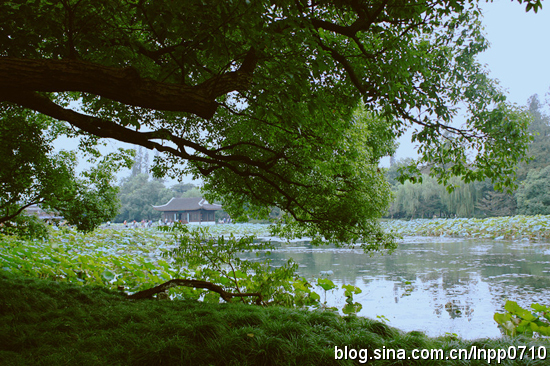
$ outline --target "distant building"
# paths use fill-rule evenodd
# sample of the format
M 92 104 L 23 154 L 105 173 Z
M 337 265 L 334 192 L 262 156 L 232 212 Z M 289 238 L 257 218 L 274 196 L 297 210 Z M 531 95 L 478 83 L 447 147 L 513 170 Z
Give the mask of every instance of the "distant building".
M 222 210 L 222 206 L 217 204 L 210 204 L 203 198 L 172 198 L 169 202 L 161 206 L 153 206 L 153 209 L 162 212 L 162 220 L 180 221 L 192 224 L 215 224 L 215 211 Z
M 64 219 L 63 216 L 62 216 L 55 212 L 48 212 L 43 210 L 39 205 L 35 204 L 33 204 L 24 209 L 24 213 L 28 215 L 34 215 L 38 217 L 38 218 L 46 221 L 50 220 L 55 221 L 59 221 Z

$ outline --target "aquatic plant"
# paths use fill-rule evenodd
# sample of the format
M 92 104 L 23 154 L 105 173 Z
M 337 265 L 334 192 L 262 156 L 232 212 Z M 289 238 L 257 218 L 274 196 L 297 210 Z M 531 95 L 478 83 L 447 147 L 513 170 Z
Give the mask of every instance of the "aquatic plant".
M 537 336 L 541 336 L 550 337 L 550 307 L 535 303 L 531 305 L 532 311 L 523 308 L 513 301 L 507 301 L 505 305 L 506 313 L 495 313 L 494 319 L 499 325 L 499 327 L 504 335 L 512 336 L 525 335 L 530 337 Z
M 429 236 L 452 237 L 479 238 L 500 240 L 504 239 L 521 240 L 541 240 L 550 238 L 550 216 L 546 215 L 527 216 L 517 215 L 518 216 L 488 218 L 484 219 L 468 218 L 440 219 L 419 219 L 408 221 L 393 220 L 391 221 L 384 221 L 382 224 L 385 230 L 403 236 Z
M 165 289 L 171 298 L 199 299 L 209 302 L 220 302 L 220 294 L 231 294 L 240 298 L 246 293 L 260 294 L 260 302 L 288 306 L 320 306 L 320 297 L 313 289 L 312 281 L 296 276 L 297 265 L 290 261 L 285 266 L 275 267 L 270 265 L 269 250 L 273 248 L 270 242 L 254 243 L 254 236 L 245 233 L 264 231 L 267 225 L 221 225 L 217 227 L 189 227 L 182 225 L 175 225 L 161 230 L 145 228 L 124 229 L 113 227 L 86 234 L 70 229 L 57 230 L 51 229 L 50 240 L 24 240 L 10 236 L 0 236 L 0 268 L 13 274 L 80 284 L 98 285 L 125 292 L 134 297 L 166 296 Z M 244 260 L 238 256 L 251 251 L 257 253 L 257 260 Z M 232 230 L 236 231 L 239 236 L 233 235 Z M 219 235 L 211 234 L 211 229 Z

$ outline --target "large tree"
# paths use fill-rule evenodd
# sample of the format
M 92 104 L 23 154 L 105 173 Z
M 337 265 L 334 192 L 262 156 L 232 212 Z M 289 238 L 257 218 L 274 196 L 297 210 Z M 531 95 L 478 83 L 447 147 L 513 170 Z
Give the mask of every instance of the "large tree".
M 550 215 L 550 165 L 545 168 L 540 170 L 530 170 L 525 181 L 522 182 L 516 194 L 517 202 L 517 210 L 519 214 L 528 215 Z
M 0 223 L 3 229 L 7 227 L 19 228 L 26 220 L 20 219 L 24 209 L 37 203 L 47 210 L 54 210 L 61 214 L 70 224 L 74 224 L 79 230 L 90 231 L 102 223 L 113 218 L 117 214 L 119 207 L 117 196 L 118 188 L 113 185 L 115 172 L 124 164 L 130 164 L 128 153 L 124 152 L 108 154 L 93 167 L 79 174 L 75 170 L 77 161 L 75 153 L 66 151 L 54 152 L 52 145 L 60 130 L 50 118 L 12 105 L 1 105 L 0 110 L 0 192 Z
M 67 152 L 53 153 L 51 143 L 54 138 L 50 133 L 45 132 L 49 127 L 48 119 L 22 109 L 4 105 L 0 109 L 0 158 L 2 162 L 0 170 L 0 225 L 13 220 L 31 205 L 67 199 L 71 196 L 71 183 L 74 179 L 75 155 Z
M 539 97 L 535 94 L 530 97 L 527 102 L 527 106 L 532 119 L 531 123 L 528 130 L 533 136 L 533 141 L 529 144 L 528 155 L 531 161 L 520 164 L 518 171 L 518 180 L 525 180 L 529 171 L 535 169 L 540 170 L 550 165 L 550 116 L 544 112 L 545 106 L 539 101 Z
M 285 230 L 338 242 L 362 241 L 374 248 L 390 244 L 375 220 L 389 207 L 390 190 L 377 166 L 379 158 L 392 152 L 389 142 L 413 125 L 413 139 L 420 144 L 420 164 L 430 164 L 431 171 L 442 183 L 455 174 L 467 181 L 489 177 L 497 184 L 512 185 L 513 168 L 523 155 L 528 139 L 524 115 L 505 104 L 505 98 L 474 58 L 489 45 L 480 32 L 480 13 L 475 0 L 372 1 L 246 0 L 154 0 L 15 0 L 0 3 L 0 101 L 8 101 L 66 122 L 84 133 L 123 141 L 165 153 L 152 169 L 158 175 L 190 173 L 203 178 L 211 200 L 220 199 L 233 216 L 269 213 L 269 206 L 279 206 L 285 213 Z M 540 8 L 540 0 L 527 0 L 527 10 Z M 459 113 L 466 118 L 463 127 L 452 123 Z M 188 163 L 182 169 L 176 165 L 184 159 Z

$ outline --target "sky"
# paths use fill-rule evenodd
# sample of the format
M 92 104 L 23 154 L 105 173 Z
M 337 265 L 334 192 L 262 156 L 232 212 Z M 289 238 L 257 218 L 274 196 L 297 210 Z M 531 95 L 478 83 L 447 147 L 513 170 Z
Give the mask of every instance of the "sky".
M 500 84 L 507 92 L 508 100 L 523 107 L 531 95 L 538 94 L 541 101 L 545 100 L 550 87 L 550 2 L 543 4 L 543 8 L 536 13 L 532 11 L 525 13 L 525 5 L 519 4 L 517 0 L 497 0 L 486 3 L 482 0 L 481 7 L 484 15 L 483 22 L 486 36 L 492 46 L 477 59 L 486 66 L 492 78 L 499 80 Z M 399 140 L 400 146 L 396 154 L 397 159 L 408 157 L 416 157 L 415 147 L 410 141 L 410 133 L 404 136 Z M 107 143 L 110 149 L 123 145 L 112 141 Z M 385 158 L 381 163 L 385 166 L 389 166 L 389 158 Z M 66 141 L 61 143 L 66 148 L 71 148 L 71 144 Z M 129 172 L 121 172 L 120 176 L 127 176 Z M 191 182 L 190 178 L 184 178 L 183 182 Z
M 484 16 L 485 34 L 491 45 L 490 49 L 483 53 L 479 59 L 481 63 L 486 64 L 492 78 L 500 80 L 502 86 L 509 91 L 508 97 L 510 101 L 524 106 L 532 94 L 538 94 L 542 101 L 549 90 L 550 84 L 550 3 L 543 3 L 543 8 L 536 13 L 532 12 L 525 13 L 525 6 L 520 4 L 516 1 L 502 0 L 482 5 Z
M 538 94 L 541 102 L 548 98 L 546 95 L 549 91 L 550 85 L 550 2 L 543 4 L 543 8 L 536 13 L 532 11 L 525 13 L 525 5 L 520 4 L 517 0 L 497 0 L 487 3 L 481 2 L 483 16 L 484 34 L 491 44 L 490 48 L 479 56 L 478 61 L 486 66 L 491 78 L 499 80 L 500 84 L 507 92 L 507 96 L 509 101 L 520 106 L 525 106 L 529 97 L 534 94 Z M 399 140 L 400 145 L 395 155 L 397 159 L 416 156 L 414 144 L 410 142 L 410 132 Z M 389 166 L 389 158 L 385 158 L 382 162 L 383 166 Z

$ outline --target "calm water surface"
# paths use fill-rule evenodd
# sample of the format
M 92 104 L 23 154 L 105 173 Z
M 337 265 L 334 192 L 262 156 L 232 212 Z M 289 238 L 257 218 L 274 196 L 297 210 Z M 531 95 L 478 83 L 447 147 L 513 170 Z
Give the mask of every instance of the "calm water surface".
M 337 284 L 352 284 L 361 288 L 363 292 L 353 298 L 364 306 L 359 315 L 374 318 L 380 314 L 389 319 L 389 324 L 405 331 L 420 330 L 431 336 L 455 333 L 466 339 L 502 336 L 493 319 L 494 312 L 501 311 L 507 298 L 527 307 L 534 302 L 550 304 L 550 243 L 541 243 L 467 240 L 411 237 L 404 239 L 393 254 L 382 256 L 378 254 L 371 257 L 360 250 L 329 247 L 313 247 L 307 242 L 280 244 L 280 248 L 272 253 L 273 264 L 281 263 L 292 257 L 300 265 L 299 272 L 308 278 L 319 277 L 321 271 L 334 271 L 330 278 Z M 345 304 L 342 290 L 327 294 L 327 304 L 341 307 Z M 323 297 L 323 289 L 317 288 L 319 294 Z

